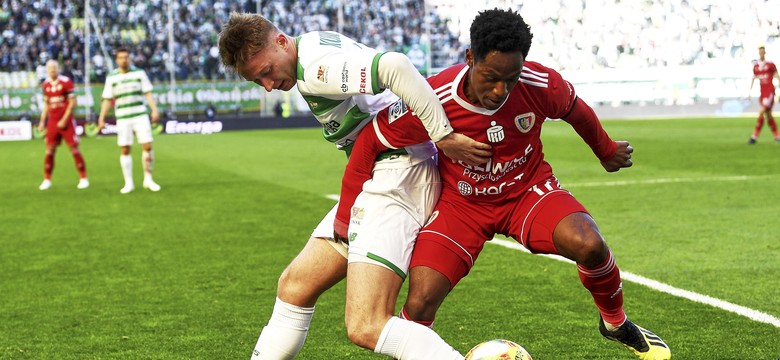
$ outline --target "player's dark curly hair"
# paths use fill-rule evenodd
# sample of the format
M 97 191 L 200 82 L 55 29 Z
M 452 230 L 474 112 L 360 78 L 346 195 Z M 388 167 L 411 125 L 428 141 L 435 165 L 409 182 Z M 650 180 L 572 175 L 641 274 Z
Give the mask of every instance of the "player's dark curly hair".
M 507 10 L 496 8 L 479 12 L 473 21 L 470 28 L 471 48 L 475 61 L 483 60 L 487 54 L 493 51 L 508 52 L 520 51 L 523 55 L 523 57 L 527 57 L 531 44 L 533 36 L 528 25 L 524 21 L 520 14 L 512 10 Z

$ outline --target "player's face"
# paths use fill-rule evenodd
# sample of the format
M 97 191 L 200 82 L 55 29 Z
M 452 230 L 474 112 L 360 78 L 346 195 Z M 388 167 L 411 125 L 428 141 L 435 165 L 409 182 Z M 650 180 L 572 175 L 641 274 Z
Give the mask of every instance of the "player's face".
M 762 59 L 764 59 L 765 55 L 766 52 L 764 48 L 760 48 L 758 49 L 759 57 Z
M 467 100 L 476 105 L 480 105 L 486 109 L 493 110 L 498 109 L 504 102 L 513 88 L 517 83 L 523 67 L 524 58 L 521 52 L 505 52 L 494 51 L 487 54 L 484 59 L 476 63 L 470 48 L 466 54 L 466 61 L 470 68 L 465 90 Z
M 278 90 L 287 91 L 296 85 L 297 78 L 296 73 L 296 52 L 290 39 L 283 34 L 277 34 L 267 47 L 254 55 L 244 64 L 237 69 L 238 73 L 248 81 L 256 83 L 267 91 Z
M 127 52 L 118 52 L 116 55 L 116 62 L 118 67 L 125 71 L 129 69 L 129 53 Z
M 57 78 L 59 74 L 58 64 L 55 62 L 47 62 L 46 67 L 47 75 L 48 75 L 50 79 L 57 79 Z

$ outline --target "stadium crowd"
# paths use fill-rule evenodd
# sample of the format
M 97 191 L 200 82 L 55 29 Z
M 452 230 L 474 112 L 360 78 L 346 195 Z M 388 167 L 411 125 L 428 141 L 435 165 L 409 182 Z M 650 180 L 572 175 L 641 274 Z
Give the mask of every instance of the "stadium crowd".
M 219 66 L 216 36 L 231 11 L 259 11 L 291 35 L 322 29 L 337 30 L 379 50 L 405 51 L 415 63 L 423 67 L 427 57 L 420 49 L 430 40 L 432 45 L 431 64 L 435 69 L 460 61 L 468 39 L 458 37 L 469 32 L 461 25 L 469 24 L 475 12 L 460 10 L 498 6 L 509 6 L 521 10 L 534 32 L 534 44 L 529 58 L 563 70 L 624 67 L 641 68 L 660 66 L 701 64 L 725 59 L 748 58 L 754 54 L 752 46 L 761 43 L 768 45 L 780 38 L 780 3 L 762 0 L 714 3 L 704 0 L 615 1 L 611 0 L 565 0 L 536 2 L 532 7 L 519 0 L 428 0 L 427 9 L 422 0 L 356 0 L 296 1 L 244 0 L 239 2 L 224 0 L 175 0 L 173 12 L 175 73 L 178 80 L 214 79 L 226 76 Z M 43 63 L 50 58 L 61 60 L 63 73 L 82 83 L 84 78 L 84 3 L 62 0 L 0 0 L 0 72 L 37 71 L 43 77 Z M 104 0 L 91 5 L 97 26 L 104 40 L 102 48 L 98 36 L 92 35 L 90 41 L 92 82 L 103 82 L 113 51 L 122 45 L 132 51 L 134 64 L 146 70 L 153 82 L 168 80 L 167 0 Z M 343 4 L 341 15 L 337 9 L 339 3 Z

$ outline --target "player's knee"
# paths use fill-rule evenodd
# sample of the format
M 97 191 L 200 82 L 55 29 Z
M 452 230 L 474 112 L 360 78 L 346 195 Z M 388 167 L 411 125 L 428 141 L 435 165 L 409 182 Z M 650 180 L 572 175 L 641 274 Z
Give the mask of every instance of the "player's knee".
M 311 288 L 303 284 L 300 277 L 296 275 L 295 269 L 290 266 L 288 266 L 279 277 L 277 286 L 277 295 L 279 298 L 292 303 L 308 303 L 311 296 L 307 290 Z M 316 296 L 314 300 L 316 302 Z
M 598 265 L 605 261 L 608 255 L 608 248 L 602 236 L 597 231 L 592 233 L 582 234 L 577 241 L 579 245 L 577 248 L 577 257 L 576 262 L 587 267 L 593 267 Z
M 371 320 L 361 316 L 355 316 L 347 312 L 345 318 L 345 324 L 347 331 L 348 338 L 356 345 L 373 351 L 375 347 L 384 325 L 373 322 Z
M 405 304 L 404 307 L 409 320 L 414 321 L 433 321 L 436 313 L 441 304 L 442 300 L 431 294 L 420 291 L 410 291 Z

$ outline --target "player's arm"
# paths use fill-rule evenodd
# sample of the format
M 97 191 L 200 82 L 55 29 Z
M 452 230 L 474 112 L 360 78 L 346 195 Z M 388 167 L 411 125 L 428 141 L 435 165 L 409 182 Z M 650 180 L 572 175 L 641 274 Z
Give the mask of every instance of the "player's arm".
M 48 97 L 44 96 L 43 102 L 43 106 L 41 114 L 38 125 L 38 129 L 40 133 L 41 132 L 45 129 L 46 121 L 49 112 Z
M 576 97 L 573 107 L 562 119 L 570 124 L 584 141 L 589 145 L 594 153 L 599 159 L 606 171 L 610 172 L 614 172 L 626 167 L 632 166 L 631 155 L 633 149 L 627 141 L 613 141 L 603 128 L 597 116 L 591 107 L 582 100 Z
M 156 103 L 152 95 L 152 92 L 146 92 L 144 95 L 151 110 L 151 115 L 150 113 L 151 121 L 151 122 L 156 124 L 157 123 L 159 119 L 159 115 L 158 108 L 157 109 Z
M 750 99 L 751 97 L 752 89 L 757 78 L 756 76 L 753 76 L 752 80 L 751 78 L 751 83 L 749 89 L 748 94 L 746 98 L 746 99 Z
M 97 133 L 101 133 L 100 132 L 105 126 L 105 118 L 111 106 L 111 103 L 112 99 L 107 98 L 103 98 L 102 102 L 101 103 L 101 108 L 100 113 L 98 119 Z
M 60 129 L 64 129 L 67 125 L 68 122 L 77 103 L 76 94 L 72 92 L 67 95 L 67 105 L 66 109 L 63 114 L 62 118 L 58 121 L 57 125 Z
M 490 145 L 478 142 L 461 134 L 454 133 L 446 114 L 439 101 L 438 97 L 428 83 L 405 55 L 395 52 L 388 52 L 381 56 L 378 63 L 378 78 L 381 87 L 389 89 L 404 100 L 420 119 L 427 132 L 430 139 L 449 157 L 456 160 L 461 160 L 471 165 L 479 165 L 487 162 L 491 158 Z

